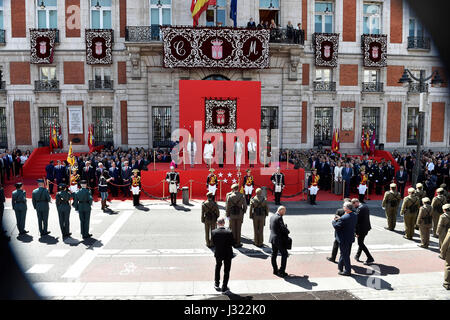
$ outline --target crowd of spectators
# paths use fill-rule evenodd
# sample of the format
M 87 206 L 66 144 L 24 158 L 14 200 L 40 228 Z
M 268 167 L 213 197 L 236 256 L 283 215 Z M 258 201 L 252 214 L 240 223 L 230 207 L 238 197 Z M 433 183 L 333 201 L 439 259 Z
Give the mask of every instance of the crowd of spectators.
M 27 150 L 23 152 L 19 149 L 15 149 L 13 150 L 1 150 L 4 151 L 0 153 L 0 172 L 1 178 L 0 176 L 1 185 L 4 185 L 6 181 L 14 179 L 14 177 L 18 177 L 23 175 L 22 169 L 25 163 L 28 159 L 31 151 Z

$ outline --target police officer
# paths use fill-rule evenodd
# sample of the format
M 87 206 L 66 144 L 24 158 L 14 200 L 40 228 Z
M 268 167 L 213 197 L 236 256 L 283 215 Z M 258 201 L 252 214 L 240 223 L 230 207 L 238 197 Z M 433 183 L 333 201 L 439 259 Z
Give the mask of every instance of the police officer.
M 140 206 L 140 195 L 141 179 L 138 174 L 139 174 L 139 170 L 137 169 L 135 169 L 132 171 L 133 175 L 131 178 L 131 184 L 130 188 L 133 196 L 133 205 L 136 206 Z
M 450 229 L 449 229 L 442 244 L 439 257 L 444 260 L 446 261 L 444 273 L 444 280 L 443 287 L 448 290 L 450 290 Z
M 252 196 L 254 185 L 254 179 L 252 175 L 251 174 L 251 170 L 249 169 L 247 169 L 247 174 L 248 175 L 244 176 L 243 183 L 245 196 L 247 205 L 249 205 Z
M 243 220 L 243 216 L 247 209 L 247 205 L 243 195 L 239 191 L 239 184 L 233 184 L 231 188 L 233 190 L 227 194 L 226 199 L 226 215 L 230 220 L 230 227 L 232 231 L 235 242 L 235 248 L 242 247 L 240 240 L 241 236 L 241 229 Z
M 437 196 L 433 198 L 431 205 L 433 208 L 433 237 L 437 238 L 438 237 L 437 232 L 437 227 L 439 220 L 439 218 L 443 211 L 442 208 L 445 203 L 446 205 L 446 199 L 444 195 L 444 191 L 442 188 L 438 188 L 437 191 Z
M 217 190 L 218 180 L 216 175 L 214 174 L 215 170 L 212 168 L 210 168 L 209 171 L 210 173 L 207 178 L 207 182 L 206 183 L 208 192 L 211 192 L 213 195 L 213 201 L 215 201 L 215 195 Z
M 390 191 L 385 192 L 384 197 L 382 202 L 382 206 L 385 211 L 388 227 L 385 227 L 385 229 L 392 231 L 395 229 L 396 221 L 397 214 L 399 205 L 401 200 L 401 194 L 396 190 L 397 186 L 395 183 L 390 183 Z
M 40 235 L 43 236 L 50 234 L 51 233 L 47 230 L 48 226 L 49 204 L 51 202 L 51 198 L 49 192 L 44 186 L 44 179 L 37 179 L 38 187 L 32 193 L 32 200 L 33 206 L 37 213 L 38 219 L 38 223 Z
M 405 231 L 405 235 L 403 236 L 405 239 L 412 240 L 414 233 L 414 227 L 416 223 L 417 219 L 416 219 L 420 205 L 419 199 L 414 195 L 416 189 L 412 188 L 408 188 L 408 196 L 404 198 L 400 213 L 404 217 Z
M 430 204 L 431 200 L 427 197 L 425 197 L 420 201 L 424 204 L 420 207 L 418 217 L 416 223 L 419 227 L 421 242 L 418 246 L 424 248 L 428 248 L 429 244 L 430 236 L 430 230 L 432 226 L 432 208 Z
M 80 183 L 82 188 L 78 192 L 74 194 L 73 199 L 73 205 L 76 211 L 80 212 L 79 213 L 81 228 L 81 234 L 84 239 L 90 238 L 93 234 L 89 234 L 89 226 L 91 210 L 92 202 L 93 201 L 92 196 L 90 192 L 87 188 L 87 181 L 83 179 Z
M 169 187 L 169 191 L 171 199 L 171 206 L 175 206 L 176 205 L 176 201 L 177 193 L 179 188 L 180 180 L 179 173 L 175 171 L 175 170 L 174 166 L 170 166 L 171 171 L 166 174 L 166 180 L 168 183 Z M 217 219 L 214 222 L 215 225 L 215 222 Z
M 212 247 L 211 236 L 212 232 L 216 226 L 216 222 L 220 215 L 219 208 L 216 202 L 213 201 L 213 193 L 208 191 L 207 196 L 207 200 L 202 203 L 201 220 L 205 227 L 205 234 L 206 244 L 208 248 Z
M 446 204 L 442 206 L 443 212 L 444 213 L 440 216 L 437 228 L 437 234 L 439 237 L 439 246 L 441 247 L 447 233 L 447 231 L 450 227 L 450 204 Z
M 72 195 L 68 192 L 66 184 L 62 183 L 58 185 L 59 190 L 55 197 L 56 201 L 56 207 L 58 212 L 59 222 L 63 238 L 67 238 L 71 235 L 70 231 L 70 215 L 71 207 L 70 202 Z
M 281 199 L 282 192 L 285 186 L 285 178 L 284 174 L 280 172 L 280 167 L 277 167 L 276 172 L 272 175 L 271 180 L 274 186 L 275 204 L 277 205 L 281 205 L 280 199 Z
M 265 197 L 262 196 L 262 190 L 258 187 L 255 192 L 257 194 L 250 200 L 250 208 L 249 217 L 253 220 L 254 232 L 254 242 L 255 246 L 262 247 L 263 245 L 263 229 L 265 225 L 265 221 L 267 216 L 269 212 L 269 208 Z
M 19 182 L 15 184 L 16 190 L 12 194 L 12 207 L 15 212 L 17 224 L 18 232 L 19 230 L 19 235 L 23 235 L 28 233 L 29 231 L 25 230 L 25 225 L 27 206 L 26 197 L 26 193 L 23 189 L 23 183 Z

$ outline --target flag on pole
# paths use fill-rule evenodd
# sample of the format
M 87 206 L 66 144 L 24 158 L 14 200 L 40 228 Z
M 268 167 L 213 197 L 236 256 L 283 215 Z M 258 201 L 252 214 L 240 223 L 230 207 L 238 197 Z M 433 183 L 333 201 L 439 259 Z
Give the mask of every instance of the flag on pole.
M 63 148 L 63 144 L 62 131 L 61 126 L 59 126 L 58 135 L 58 148 L 61 149 Z
M 52 125 L 50 132 L 50 140 L 49 144 L 50 148 L 50 152 L 54 151 L 52 150 L 58 148 L 58 139 L 56 131 L 56 126 L 54 125 Z
M 338 152 L 339 150 L 339 134 L 338 129 L 334 129 L 332 145 L 332 151 L 334 152 Z
M 93 128 L 93 124 L 91 124 L 90 126 L 89 124 L 88 135 L 88 145 L 90 150 L 89 151 L 90 153 L 91 151 L 94 146 L 94 137 Z
M 365 151 L 365 137 L 364 128 L 362 129 L 361 142 L 361 152 L 364 153 Z
M 197 26 L 198 24 L 198 20 L 202 13 L 207 9 L 209 4 L 209 0 L 192 0 L 191 7 L 191 13 L 193 20 L 193 26 Z
M 369 129 L 366 133 L 365 145 L 366 143 L 365 148 L 366 152 L 369 152 L 370 150 L 370 136 Z
M 230 19 L 232 19 L 234 23 L 234 27 L 237 27 L 237 0 L 231 0 L 230 9 Z
M 376 141 L 375 130 L 372 131 L 372 136 L 370 142 L 370 154 L 373 155 L 374 155 L 375 151 L 375 143 Z
M 75 161 L 72 150 L 72 142 L 70 142 L 69 150 L 68 154 L 67 161 L 70 165 L 71 166 L 73 166 L 75 162 Z

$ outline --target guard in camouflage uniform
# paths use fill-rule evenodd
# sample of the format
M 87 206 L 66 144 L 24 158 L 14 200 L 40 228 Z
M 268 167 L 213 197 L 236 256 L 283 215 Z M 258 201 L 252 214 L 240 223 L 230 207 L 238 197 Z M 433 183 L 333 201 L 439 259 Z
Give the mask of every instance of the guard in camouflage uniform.
M 48 191 L 44 186 L 44 179 L 37 179 L 38 187 L 32 193 L 32 200 L 33 206 L 37 213 L 39 230 L 41 237 L 51 233 L 47 230 L 48 226 L 49 206 L 51 199 L 50 195 Z
M 202 203 L 201 220 L 205 227 L 205 238 L 207 247 L 212 247 L 211 235 L 213 230 L 216 228 L 217 220 L 220 214 L 219 209 L 217 203 L 213 201 L 213 196 L 214 196 L 212 192 L 207 192 L 207 200 Z
M 414 229 L 417 219 L 416 220 L 420 206 L 419 199 L 415 195 L 415 188 L 408 188 L 408 196 L 404 198 L 400 213 L 404 217 L 405 229 L 405 234 L 403 237 L 409 240 L 412 240 L 414 233 Z
M 401 199 L 401 195 L 396 189 L 397 187 L 395 183 L 390 183 L 390 191 L 385 192 L 382 204 L 382 206 L 385 211 L 388 227 L 384 228 L 391 231 L 395 230 L 398 209 Z
M 12 192 L 12 207 L 15 213 L 19 235 L 23 235 L 29 232 L 25 230 L 25 224 L 27 208 L 26 197 L 26 192 L 22 188 L 23 184 L 20 182 L 15 184 L 16 190 Z
M 446 261 L 444 273 L 444 280 L 443 287 L 447 289 L 448 290 L 450 290 L 450 229 L 449 229 L 442 244 L 439 257 L 444 260 Z
M 253 220 L 254 232 L 254 242 L 255 246 L 259 247 L 263 247 L 263 229 L 265 225 L 265 222 L 267 215 L 268 217 L 269 209 L 266 199 L 262 195 L 262 190 L 258 187 L 255 192 L 257 194 L 250 200 L 250 208 L 249 217 Z
M 450 204 L 446 204 L 442 206 L 443 212 L 444 213 L 440 216 L 437 228 L 437 234 L 439 237 L 439 246 L 441 247 L 447 233 L 447 230 L 450 229 Z
M 241 229 L 243 220 L 243 216 L 247 209 L 247 205 L 244 196 L 239 191 L 239 184 L 233 184 L 231 192 L 227 194 L 226 199 L 226 215 L 230 220 L 230 227 L 232 231 L 235 242 L 235 248 L 242 247 L 241 240 L 240 242 L 241 234 Z
M 80 231 L 83 239 L 86 239 L 92 237 L 92 234 L 89 234 L 89 226 L 91 210 L 92 202 L 93 201 L 92 196 L 90 192 L 87 188 L 87 181 L 83 180 L 80 182 L 82 189 L 74 194 L 73 201 L 73 205 L 76 211 L 80 212 L 79 213 L 81 227 Z
M 437 238 L 438 237 L 437 232 L 437 226 L 439 221 L 439 217 L 443 212 L 442 208 L 445 203 L 446 205 L 446 199 L 444 195 L 444 191 L 442 188 L 438 188 L 437 191 L 437 196 L 433 198 L 431 205 L 433 208 L 433 237 Z
M 55 197 L 56 201 L 56 207 L 58 212 L 59 222 L 63 238 L 67 238 L 71 235 L 70 230 L 70 216 L 71 206 L 70 201 L 72 197 L 71 193 L 67 189 L 67 185 L 62 183 L 58 186 L 59 190 Z
M 417 226 L 419 226 L 420 235 L 421 241 L 421 245 L 417 246 L 424 248 L 428 248 L 429 244 L 430 236 L 430 232 L 432 225 L 432 209 L 431 204 L 430 206 L 431 201 L 428 197 L 424 197 L 422 200 L 423 205 L 420 207 L 418 217 L 416 223 Z

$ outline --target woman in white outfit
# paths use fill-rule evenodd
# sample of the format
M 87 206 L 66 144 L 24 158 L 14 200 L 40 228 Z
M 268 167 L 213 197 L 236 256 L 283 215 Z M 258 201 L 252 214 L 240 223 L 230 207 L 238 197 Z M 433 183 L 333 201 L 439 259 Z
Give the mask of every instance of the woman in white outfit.
M 206 163 L 208 164 L 209 168 L 211 168 L 211 165 L 214 151 L 214 147 L 210 140 L 207 140 L 207 143 L 205 144 L 204 151 L 203 155 Z
M 342 194 L 342 169 L 343 169 L 341 161 L 338 161 L 337 165 L 334 169 L 334 193 L 338 195 Z
M 241 160 L 243 148 L 243 146 L 242 144 L 236 136 L 235 144 L 234 145 L 234 149 L 236 165 L 237 169 L 240 169 L 241 164 Z

